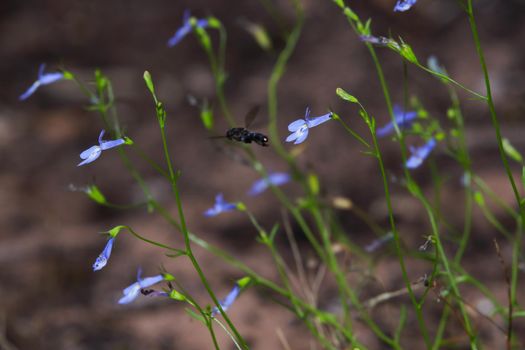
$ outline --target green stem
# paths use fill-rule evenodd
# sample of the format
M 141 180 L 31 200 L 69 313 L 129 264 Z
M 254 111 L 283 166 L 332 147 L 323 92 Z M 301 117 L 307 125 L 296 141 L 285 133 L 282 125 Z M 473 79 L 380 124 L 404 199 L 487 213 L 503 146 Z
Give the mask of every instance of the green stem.
M 517 304 L 517 300 L 518 272 L 519 256 L 523 234 L 523 229 L 522 224 L 525 223 L 525 209 L 521 202 L 520 197 L 507 157 L 503 148 L 503 144 L 498 117 L 497 116 L 491 90 L 491 85 L 488 71 L 478 32 L 473 9 L 472 0 L 468 0 L 466 9 L 473 38 L 483 74 L 485 83 L 487 98 L 486 102 L 490 112 L 492 122 L 495 132 L 501 159 L 514 194 L 519 209 L 520 207 L 520 221 L 515 236 L 513 244 L 513 249 L 511 273 L 511 280 L 508 319 L 507 318 L 508 326 L 508 344 L 512 344 L 513 330 L 513 307 Z

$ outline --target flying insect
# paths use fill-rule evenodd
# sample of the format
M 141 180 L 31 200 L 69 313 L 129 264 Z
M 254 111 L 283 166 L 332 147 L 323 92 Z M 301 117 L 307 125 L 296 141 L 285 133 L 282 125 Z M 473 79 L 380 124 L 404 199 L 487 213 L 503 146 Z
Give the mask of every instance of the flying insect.
M 254 142 L 264 147 L 267 147 L 269 140 L 267 136 L 261 133 L 249 131 L 247 128 L 249 127 L 255 118 L 259 110 L 259 106 L 255 106 L 246 114 L 245 119 L 245 127 L 239 127 L 228 129 L 225 136 L 227 138 L 230 140 L 235 141 L 246 143 L 250 143 Z

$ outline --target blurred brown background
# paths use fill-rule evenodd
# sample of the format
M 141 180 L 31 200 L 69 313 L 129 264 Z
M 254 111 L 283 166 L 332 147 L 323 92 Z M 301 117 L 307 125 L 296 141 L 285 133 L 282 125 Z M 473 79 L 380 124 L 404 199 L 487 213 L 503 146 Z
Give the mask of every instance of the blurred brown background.
M 191 267 L 182 259 L 173 260 L 126 234 L 118 236 L 111 260 L 104 270 L 94 273 L 90 267 L 106 241 L 98 233 L 124 223 L 146 236 L 181 246 L 181 236 L 155 214 L 148 214 L 144 208 L 122 211 L 100 208 L 80 193 L 68 191 L 69 185 L 97 184 L 113 203 L 140 202 L 142 193 L 127 173 L 115 152 L 107 151 L 91 165 L 77 168 L 80 152 L 95 144 L 102 125 L 97 115 L 84 109 L 88 102 L 72 83 L 63 81 L 40 89 L 24 103 L 17 98 L 35 80 L 39 63 L 46 62 L 50 72 L 62 66 L 89 81 L 95 68 L 100 68 L 113 81 L 120 118 L 127 134 L 158 162 L 163 162 L 160 137 L 152 103 L 141 76 L 148 69 L 155 80 L 157 93 L 168 109 L 169 142 L 177 169 L 182 169 L 181 188 L 189 229 L 228 251 L 265 276 L 276 280 L 277 274 L 265 249 L 254 241 L 256 232 L 242 213 L 230 213 L 214 218 L 204 218 L 201 213 L 213 204 L 215 193 L 223 192 L 227 200 L 243 200 L 267 228 L 282 217 L 276 200 L 269 192 L 252 199 L 245 194 L 258 174 L 218 151 L 199 121 L 198 111 L 187 104 L 187 94 L 213 100 L 214 89 L 206 57 L 191 34 L 174 48 L 166 48 L 166 41 L 181 24 L 183 10 L 189 8 L 196 17 L 212 14 L 222 20 L 228 31 L 226 94 L 238 121 L 254 103 L 264 106 L 256 127 L 265 132 L 266 84 L 277 54 L 262 51 L 240 23 L 247 20 L 265 25 L 277 50 L 283 46 L 279 28 L 259 1 L 127 1 L 3 0 L 0 6 L 0 338 L 3 349 L 206 349 L 212 347 L 204 327 L 183 312 L 184 304 L 143 297 L 128 306 L 116 305 L 122 289 L 133 282 L 139 265 L 147 276 L 157 274 L 159 265 L 165 266 L 199 301 L 209 302 Z M 354 108 L 341 102 L 334 93 L 339 86 L 359 97 L 381 124 L 388 120 L 376 76 L 368 54 L 332 1 L 304 0 L 306 22 L 302 36 L 279 88 L 279 122 L 282 139 L 287 135 L 286 125 L 301 116 L 308 104 L 317 116 L 331 107 L 361 133 L 365 130 Z M 400 36 L 413 47 L 421 62 L 434 53 L 453 77 L 476 91 L 485 91 L 467 21 L 455 0 L 422 0 L 408 13 L 393 13 L 394 0 L 352 1 L 354 10 L 363 18 L 371 17 L 374 34 Z M 525 109 L 524 0 L 486 1 L 476 1 L 478 20 L 504 133 L 520 151 L 525 150 L 523 116 Z M 325 197 L 348 196 L 380 223 L 386 223 L 381 183 L 375 162 L 360 153 L 360 147 L 334 122 L 312 131 L 299 163 L 319 173 Z M 254 349 L 282 349 L 278 334 L 282 333 L 294 349 L 305 349 L 311 342 L 306 330 L 264 290 L 250 288 L 228 312 Z M 500 163 L 487 109 L 461 92 L 475 168 L 509 203 L 512 197 Z M 473 243 L 468 249 L 464 266 L 504 301 L 506 289 L 493 245 L 494 231 L 476 212 Z M 422 208 L 398 186 L 395 196 L 398 219 L 408 247 L 415 249 L 423 243 L 428 225 Z M 410 67 L 410 92 L 417 95 L 433 115 L 445 121 L 449 100 L 440 82 Z M 435 150 L 436 161 L 452 185 L 443 191 L 444 211 L 454 225 L 461 226 L 460 168 L 439 149 Z M 196 247 L 197 256 L 218 295 L 225 295 L 242 274 Z M 403 287 L 394 256 L 387 254 L 377 271 L 374 293 Z M 402 67 L 400 59 L 387 50 L 378 50 L 396 102 L 402 99 Z M 373 240 L 370 230 L 351 213 L 340 211 L 338 216 L 351 238 L 363 246 Z M 175 214 L 176 210 L 166 182 L 137 159 L 158 199 Z M 401 174 L 400 154 L 389 140 L 383 140 L 387 164 L 393 176 Z M 270 170 L 288 170 L 271 149 L 253 146 L 255 152 Z M 488 343 L 499 349 L 505 337 L 481 319 Z M 294 20 L 289 3 L 276 1 L 285 28 L 290 28 Z M 426 169 L 418 169 L 416 176 L 425 187 L 429 185 Z M 409 266 L 415 281 L 429 267 Z M 417 348 L 419 343 L 409 337 L 418 331 L 407 329 L 407 348 Z M 330 305 L 331 289 L 320 290 L 323 302 Z M 228 127 L 220 117 L 215 128 L 220 134 Z M 398 321 L 393 310 L 384 321 L 386 325 Z M 510 261 L 510 247 L 502 242 L 503 254 Z M 290 183 L 285 190 L 298 195 L 299 188 Z M 369 339 L 370 348 L 382 349 L 381 344 Z M 284 253 L 288 248 L 284 238 L 279 238 Z M 225 350 L 232 347 L 221 335 Z M 504 213 L 496 212 L 507 223 Z

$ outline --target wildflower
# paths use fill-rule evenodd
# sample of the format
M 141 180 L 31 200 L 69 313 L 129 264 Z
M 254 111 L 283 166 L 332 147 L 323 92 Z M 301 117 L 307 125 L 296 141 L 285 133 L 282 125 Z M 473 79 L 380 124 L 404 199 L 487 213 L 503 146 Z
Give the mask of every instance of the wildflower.
M 395 12 L 403 12 L 408 10 L 418 1 L 416 0 L 398 0 L 398 1 L 395 6 L 394 9 Z
M 106 130 L 102 130 L 99 136 L 99 145 L 95 145 L 84 151 L 80 154 L 80 158 L 84 160 L 76 166 L 81 166 L 92 162 L 100 156 L 102 151 L 116 147 L 127 142 L 122 138 L 114 140 L 108 141 L 104 141 L 102 138 Z
M 241 288 L 237 282 L 230 292 L 223 300 L 219 301 L 219 303 L 224 312 L 225 312 L 229 309 L 236 299 L 240 293 L 241 289 Z M 219 309 L 215 306 L 212 311 L 212 317 L 216 316 L 219 313 Z
M 254 182 L 248 194 L 252 196 L 255 196 L 265 191 L 270 185 L 279 186 L 285 184 L 290 181 L 291 177 L 288 173 L 277 172 L 273 173 L 270 173 L 267 178 L 263 178 L 258 180 Z
M 405 112 L 399 106 L 395 105 L 393 108 L 393 111 L 395 122 L 400 129 L 405 127 L 409 127 L 414 119 L 417 117 L 417 112 L 413 111 L 409 111 Z M 378 137 L 382 137 L 386 136 L 390 134 L 395 130 L 393 121 L 391 121 L 381 128 L 377 129 L 376 134 Z
M 321 116 L 317 117 L 309 118 L 310 110 L 307 106 L 305 113 L 305 118 L 296 120 L 288 125 L 288 130 L 293 133 L 286 138 L 285 142 L 290 142 L 295 141 L 294 144 L 299 144 L 305 141 L 308 135 L 309 129 L 319 125 L 331 119 L 332 115 L 331 112 Z
M 107 242 L 103 250 L 99 256 L 97 258 L 94 264 L 93 265 L 93 271 L 97 271 L 103 269 L 101 268 L 105 267 L 110 257 L 115 238 L 116 237 L 111 237 Z
M 25 100 L 31 96 L 41 85 L 47 85 L 55 82 L 64 78 L 64 74 L 60 72 L 48 73 L 44 73 L 45 64 L 41 64 L 39 68 L 38 74 L 38 78 L 23 94 L 19 96 L 19 100 L 21 101 Z
M 376 45 L 385 47 L 389 47 L 395 50 L 399 50 L 401 49 L 399 44 L 394 40 L 386 37 L 381 36 L 377 37 L 370 35 L 360 35 L 360 37 L 361 41 L 370 43 Z
M 387 46 L 391 39 L 381 36 L 377 37 L 370 35 L 360 35 L 360 37 L 361 41 L 366 42 L 377 45 L 383 46 Z
M 427 61 L 427 65 L 429 69 L 440 74 L 447 76 L 447 73 L 443 66 L 440 65 L 438 61 L 437 57 L 432 55 L 432 56 L 429 57 Z
M 189 10 L 185 10 L 183 17 L 183 24 L 167 42 L 168 47 L 172 47 L 178 44 L 183 38 L 189 34 L 192 29 L 192 26 L 190 20 L 191 16 Z M 197 19 L 196 26 L 202 28 L 206 28 L 209 24 L 207 19 Z
M 394 236 L 392 232 L 388 232 L 388 233 L 376 239 L 369 244 L 364 247 L 366 248 L 364 248 L 366 252 L 374 252 L 388 242 L 392 240 Z
M 430 153 L 435 147 L 437 143 L 435 139 L 431 138 L 426 144 L 418 148 L 410 147 L 411 156 L 406 163 L 406 167 L 410 169 L 414 169 L 420 166 L 425 159 L 427 158 Z
M 222 212 L 234 210 L 236 208 L 236 204 L 227 202 L 223 199 L 223 195 L 224 194 L 220 193 L 216 196 L 215 201 L 215 206 L 209 209 L 203 214 L 208 217 L 219 215 Z
M 137 281 L 132 284 L 123 290 L 124 296 L 119 299 L 118 304 L 127 304 L 133 301 L 140 293 L 141 289 L 150 287 L 160 282 L 164 279 L 163 275 L 158 275 L 141 279 L 141 269 L 139 269 L 137 275 Z

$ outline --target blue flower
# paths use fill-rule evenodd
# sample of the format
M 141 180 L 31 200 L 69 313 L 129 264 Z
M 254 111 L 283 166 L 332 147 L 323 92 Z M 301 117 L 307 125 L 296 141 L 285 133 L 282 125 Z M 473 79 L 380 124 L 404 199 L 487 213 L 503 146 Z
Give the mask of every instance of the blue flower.
M 395 40 L 382 36 L 377 37 L 370 35 L 360 35 L 360 37 L 361 41 L 384 47 L 389 47 L 395 50 L 400 50 L 400 46 L 399 45 Z
M 248 193 L 250 196 L 255 196 L 265 191 L 271 184 L 275 186 L 279 186 L 287 183 L 291 180 L 291 176 L 287 173 L 276 172 L 274 173 L 270 173 L 267 178 L 262 178 L 254 182 L 251 188 Z
M 45 64 L 41 64 L 39 68 L 38 74 L 38 78 L 23 94 L 19 96 L 19 100 L 21 101 L 25 100 L 31 96 L 41 85 L 47 85 L 62 79 L 64 78 L 64 74 L 60 72 L 48 73 L 44 73 Z
M 331 119 L 333 113 L 328 113 L 324 115 L 317 117 L 309 118 L 310 110 L 307 106 L 304 119 L 299 119 L 293 122 L 288 125 L 288 130 L 293 133 L 286 138 L 285 142 L 290 142 L 295 141 L 294 144 L 299 144 L 305 141 L 308 135 L 309 129 L 319 125 Z
M 219 301 L 219 303 L 224 312 L 225 312 L 229 309 L 236 299 L 240 293 L 241 289 L 241 287 L 236 283 L 232 290 L 230 292 L 223 300 Z M 219 313 L 219 309 L 215 306 L 212 311 L 212 317 L 214 317 Z
M 84 160 L 76 166 L 81 166 L 92 162 L 100 156 L 102 151 L 116 147 L 127 142 L 122 138 L 110 141 L 104 141 L 102 138 L 106 130 L 102 130 L 99 136 L 99 145 L 95 145 L 84 151 L 80 154 L 80 158 Z
M 97 271 L 103 269 L 101 268 L 105 267 L 110 257 L 115 238 L 116 237 L 111 237 L 107 242 L 104 249 L 98 257 L 93 265 L 93 271 Z
M 192 26 L 190 20 L 191 16 L 189 10 L 185 10 L 183 17 L 183 24 L 167 42 L 168 47 L 172 47 L 176 45 L 186 36 L 191 32 Z M 197 19 L 196 26 L 202 28 L 206 28 L 209 24 L 207 19 Z
M 406 167 L 410 169 L 414 169 L 420 166 L 423 162 L 428 156 L 437 144 L 436 140 L 432 137 L 426 144 L 418 148 L 410 147 L 411 156 L 406 163 Z
M 396 124 L 400 129 L 403 128 L 409 127 L 417 116 L 417 112 L 411 111 L 404 112 L 399 106 L 395 105 L 393 108 L 393 112 Z M 393 121 L 391 121 L 381 128 L 377 129 L 376 134 L 378 137 L 382 137 L 386 136 L 390 134 L 395 130 Z
M 398 0 L 398 1 L 395 6 L 394 9 L 395 12 L 403 12 L 408 10 L 418 1 L 416 0 Z
M 155 276 L 149 277 L 142 279 L 141 276 L 141 269 L 139 269 L 137 275 L 137 281 L 132 284 L 123 290 L 124 296 L 119 299 L 118 304 L 127 304 L 131 302 L 138 296 L 142 288 L 147 288 L 160 282 L 164 280 L 164 277 L 160 274 Z
M 203 214 L 208 217 L 219 215 L 222 212 L 234 210 L 237 206 L 233 203 L 229 203 L 225 201 L 224 201 L 222 192 L 220 193 L 216 196 L 215 201 L 215 206 L 209 209 Z

